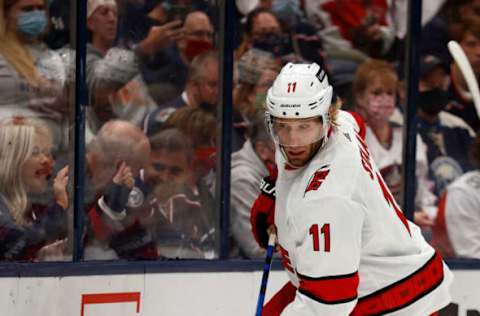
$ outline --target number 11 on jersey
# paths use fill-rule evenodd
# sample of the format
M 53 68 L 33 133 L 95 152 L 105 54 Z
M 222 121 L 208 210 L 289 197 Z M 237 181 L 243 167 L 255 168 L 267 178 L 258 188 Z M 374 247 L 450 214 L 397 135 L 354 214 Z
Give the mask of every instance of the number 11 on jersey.
M 321 228 L 319 232 L 319 229 L 318 224 L 314 224 L 310 227 L 309 232 L 311 236 L 312 234 L 313 244 L 313 251 L 321 251 L 320 247 L 320 243 L 319 239 L 320 239 L 319 233 L 323 235 L 324 243 L 323 251 L 328 252 L 330 252 L 330 224 L 326 223 L 328 224 L 324 224 Z

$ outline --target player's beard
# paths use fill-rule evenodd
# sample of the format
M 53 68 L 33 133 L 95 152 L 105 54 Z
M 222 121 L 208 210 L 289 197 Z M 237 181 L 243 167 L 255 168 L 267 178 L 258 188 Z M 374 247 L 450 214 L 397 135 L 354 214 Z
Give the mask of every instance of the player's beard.
M 304 146 L 299 147 L 295 147 L 281 146 L 281 148 L 285 155 L 290 166 L 297 168 L 305 166 L 315 155 L 318 151 L 323 141 L 323 137 L 322 139 L 312 144 Z

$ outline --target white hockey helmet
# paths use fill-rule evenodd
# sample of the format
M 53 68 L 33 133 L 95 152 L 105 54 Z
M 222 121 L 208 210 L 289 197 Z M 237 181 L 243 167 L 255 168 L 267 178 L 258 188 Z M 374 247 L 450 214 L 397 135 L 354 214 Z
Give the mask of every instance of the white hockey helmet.
M 297 64 L 289 63 L 282 68 L 280 73 L 275 80 L 272 87 L 268 90 L 266 102 L 268 113 L 274 117 L 283 118 L 299 118 L 324 117 L 328 118 L 328 113 L 332 98 L 333 91 L 332 87 L 329 83 L 325 71 L 321 69 L 319 65 L 315 63 L 309 64 Z
M 312 141 L 319 141 L 323 139 L 324 144 L 330 124 L 329 111 L 332 99 L 333 89 L 329 82 L 325 72 L 317 63 L 307 64 L 297 64 L 289 63 L 284 66 L 271 87 L 268 91 L 266 99 L 266 118 L 270 133 L 276 142 L 284 146 L 290 145 L 281 143 L 273 125 L 275 120 L 288 119 L 298 119 L 321 118 L 324 133 L 318 135 L 318 138 Z

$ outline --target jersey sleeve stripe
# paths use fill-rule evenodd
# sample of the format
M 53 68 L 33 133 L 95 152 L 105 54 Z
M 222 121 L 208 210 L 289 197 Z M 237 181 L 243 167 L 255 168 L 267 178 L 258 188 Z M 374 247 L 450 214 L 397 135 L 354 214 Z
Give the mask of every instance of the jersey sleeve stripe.
M 347 111 L 355 120 L 359 128 L 359 129 L 358 133 L 362 140 L 365 140 L 366 132 L 366 126 L 364 121 L 362 117 L 356 112 L 351 111 Z
M 298 273 L 297 274 L 300 280 L 299 292 L 311 298 L 312 299 L 324 304 L 337 304 L 349 302 L 355 300 L 357 297 L 357 291 L 359 280 L 358 271 L 350 274 L 345 275 L 331 276 L 316 278 L 302 275 Z
M 444 277 L 442 260 L 439 254 L 435 253 L 422 267 L 410 275 L 386 287 L 366 296 L 359 298 L 357 305 L 350 316 L 379 315 L 383 315 L 403 308 L 415 302 L 437 288 L 442 282 Z

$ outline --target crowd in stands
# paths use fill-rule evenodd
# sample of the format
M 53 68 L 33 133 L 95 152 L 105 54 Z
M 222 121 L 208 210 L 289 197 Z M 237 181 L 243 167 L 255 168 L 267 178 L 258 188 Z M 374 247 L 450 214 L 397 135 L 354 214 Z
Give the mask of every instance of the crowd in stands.
M 407 1 L 369 0 L 236 0 L 236 30 L 228 37 L 235 44 L 233 88 L 233 104 L 222 104 L 220 95 L 219 6 L 215 0 L 87 0 L 87 26 L 88 35 L 86 69 L 88 100 L 86 116 L 85 232 L 85 260 L 142 259 L 218 259 L 219 217 L 215 204 L 218 129 L 222 124 L 219 107 L 231 107 L 233 113 L 230 212 L 231 258 L 261 258 L 266 253 L 256 242 L 251 231 L 250 210 L 259 192 L 261 178 L 275 174 L 275 146 L 265 126 L 263 114 L 266 93 L 282 66 L 289 62 L 315 62 L 325 69 L 343 109 L 357 112 L 367 124 L 366 141 L 385 181 L 398 203 L 402 203 L 402 114 L 407 106 L 417 108 L 416 189 L 414 219 L 429 235 L 432 243 L 447 257 L 480 258 L 480 236 L 477 229 L 480 218 L 479 132 L 480 122 L 472 96 L 459 69 L 448 52 L 447 41 L 454 39 L 463 48 L 476 76 L 480 80 L 480 0 L 423 0 L 419 95 L 417 104 L 406 104 L 404 71 L 407 22 Z M 73 241 L 73 139 L 75 66 L 71 11 L 74 1 L 60 0 L 0 0 L 0 260 L 16 261 L 71 260 Z

